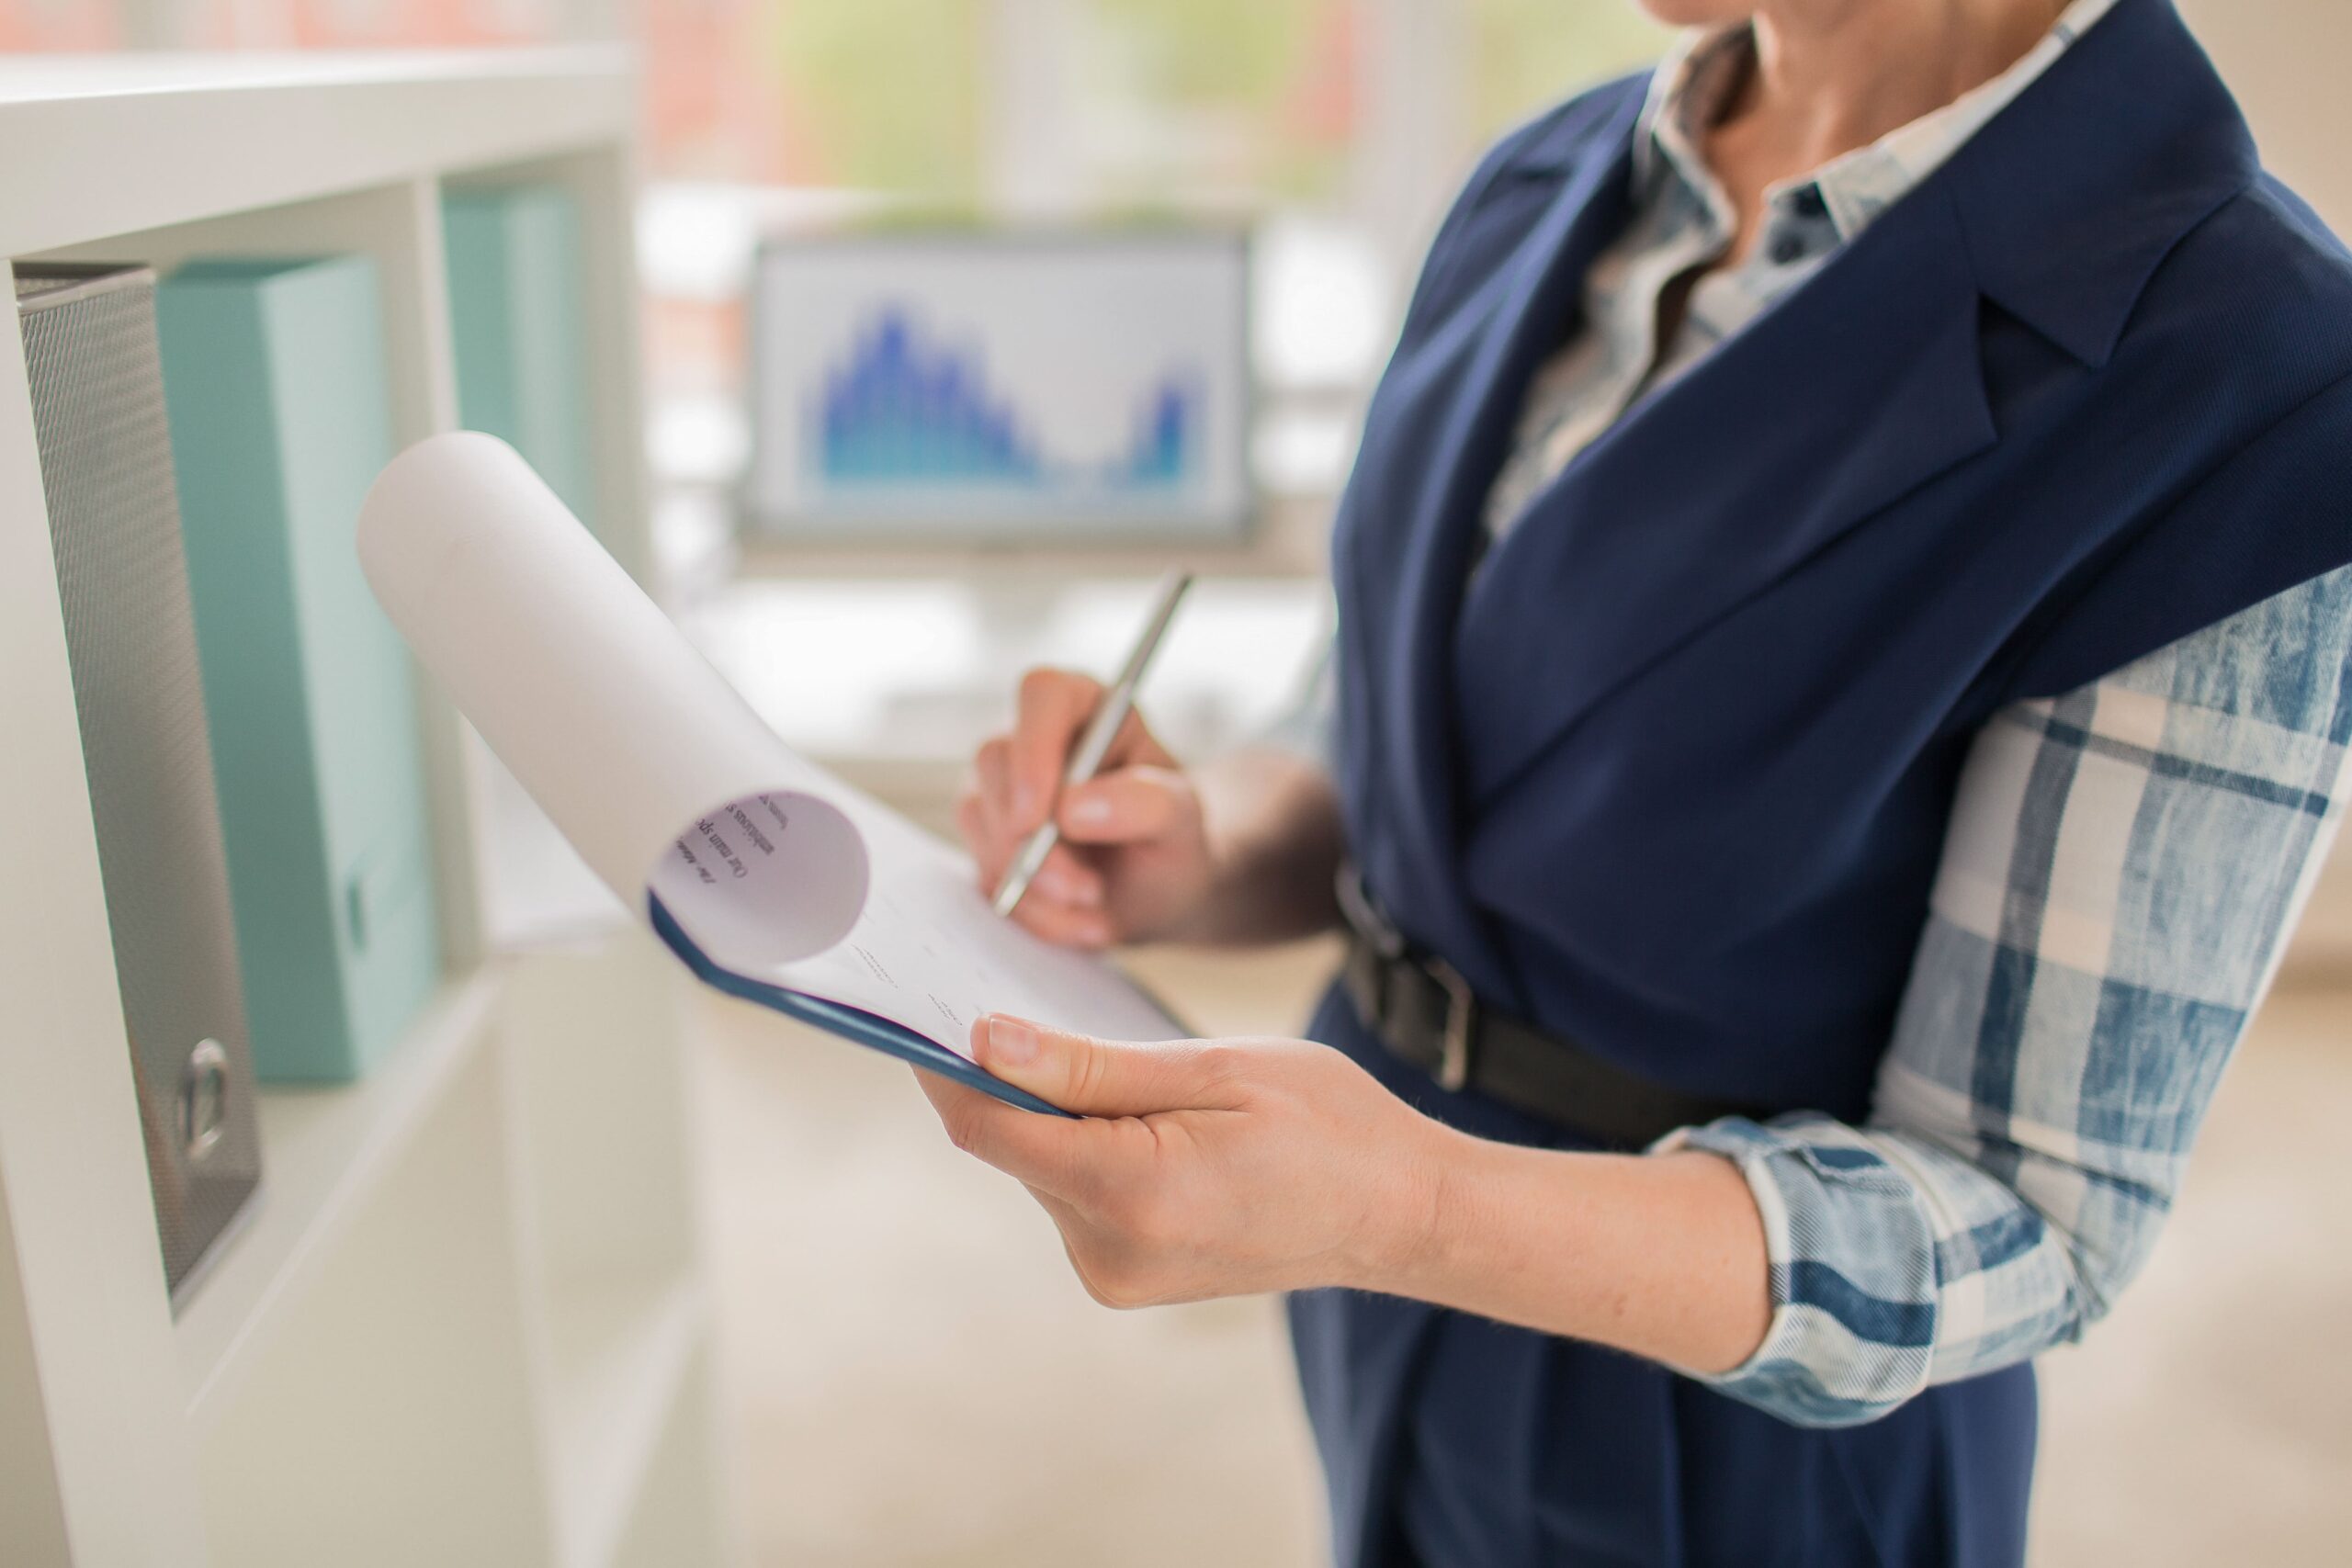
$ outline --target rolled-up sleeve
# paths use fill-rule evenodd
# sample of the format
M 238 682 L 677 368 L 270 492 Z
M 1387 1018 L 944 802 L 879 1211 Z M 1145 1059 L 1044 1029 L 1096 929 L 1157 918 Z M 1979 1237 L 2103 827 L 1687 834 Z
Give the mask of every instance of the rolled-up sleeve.
M 1803 1114 L 1760 1122 L 1735 1118 L 1675 1134 L 1658 1146 L 1713 1151 L 1739 1165 L 1765 1221 L 1773 1309 L 1767 1338 L 1746 1364 L 1708 1381 L 1723 1391 L 1802 1425 L 1850 1425 L 1884 1414 L 1929 1385 L 1988 1372 L 2082 1335 L 2142 1267 L 2170 1206 L 2212 1091 L 2271 976 L 2343 813 L 2352 717 L 2352 568 L 2284 592 L 2068 695 L 2004 709 L 1975 740 L 1959 787 L 1928 919 L 1865 1125 Z

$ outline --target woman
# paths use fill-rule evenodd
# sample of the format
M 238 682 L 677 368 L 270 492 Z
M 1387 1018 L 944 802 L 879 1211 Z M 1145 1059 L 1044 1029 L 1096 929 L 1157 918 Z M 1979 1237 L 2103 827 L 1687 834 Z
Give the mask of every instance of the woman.
M 1325 757 L 1252 753 L 1188 774 L 1136 723 L 1102 778 L 1055 798 L 1057 770 L 1097 690 L 1069 674 L 1030 678 L 1014 733 L 983 750 L 962 821 L 987 882 L 1050 809 L 1066 835 L 1019 917 L 1053 940 L 1264 942 L 1348 921 L 1352 955 L 1302 1041 L 1106 1043 L 986 1020 L 973 1043 L 984 1066 L 1092 1119 L 1044 1119 L 927 1080 L 953 1137 L 1035 1191 L 1092 1293 L 1116 1305 L 1285 1290 L 1343 1563 L 2013 1563 L 2021 1560 L 2036 1418 L 2030 1357 L 2098 1318 L 2146 1255 L 2219 1071 L 2261 991 L 2341 808 L 2352 713 L 2352 260 L 2259 164 L 2241 117 L 2165 0 L 1647 0 L 1698 32 L 1651 77 L 1596 88 L 1510 136 L 1486 159 L 1432 244 L 1336 525 L 1337 698 Z

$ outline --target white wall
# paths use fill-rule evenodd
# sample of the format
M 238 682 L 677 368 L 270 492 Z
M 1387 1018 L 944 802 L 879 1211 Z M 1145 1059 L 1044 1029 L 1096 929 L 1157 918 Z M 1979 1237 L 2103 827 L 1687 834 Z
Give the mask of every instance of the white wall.
M 2252 123 L 2267 165 L 2304 197 L 2339 232 L 2352 237 L 2352 96 L 2344 90 L 2344 67 L 2352 58 L 2352 0 L 2177 0 L 2180 9 L 2219 65 Z M 2332 865 L 2314 895 L 2290 957 L 2299 967 L 2352 967 L 2352 833 L 2340 837 Z
M 2345 92 L 2345 65 L 2352 60 L 2352 0 L 2178 0 L 2180 9 L 2222 69 L 2254 126 L 2267 164 L 2307 199 L 2340 231 L 2352 235 L 2352 96 Z

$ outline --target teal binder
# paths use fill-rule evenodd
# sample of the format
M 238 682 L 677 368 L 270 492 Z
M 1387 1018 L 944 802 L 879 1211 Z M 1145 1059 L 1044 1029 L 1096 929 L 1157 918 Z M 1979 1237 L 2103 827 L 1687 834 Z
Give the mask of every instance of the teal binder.
M 370 260 L 349 258 L 201 261 L 183 267 L 158 287 L 157 310 L 166 400 L 235 919 L 257 1076 L 270 1081 L 338 1081 L 359 1076 L 396 1039 L 435 987 L 440 965 L 424 791 L 408 655 L 364 584 L 353 536 L 362 498 L 393 452 L 379 286 Z
M 519 452 L 592 532 L 596 528 L 587 431 L 584 285 L 581 275 L 582 221 L 572 193 L 552 183 L 454 188 L 443 196 L 443 222 L 460 422 L 464 427 L 500 436 Z

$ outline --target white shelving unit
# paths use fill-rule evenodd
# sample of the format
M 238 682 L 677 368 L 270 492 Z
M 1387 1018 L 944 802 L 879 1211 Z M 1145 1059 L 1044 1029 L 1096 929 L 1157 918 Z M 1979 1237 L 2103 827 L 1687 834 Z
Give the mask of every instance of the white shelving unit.
M 165 1293 L 97 864 L 19 336 L 0 332 L 0 1561 L 11 1564 L 467 1564 L 693 1568 L 727 1560 L 683 1078 L 681 980 L 648 941 L 564 888 L 563 868 L 437 694 L 423 695 L 447 961 L 445 987 L 377 1072 L 348 1089 L 263 1091 L 265 1189 L 252 1218 L 174 1320 Z M 634 572 L 649 563 L 630 238 L 634 93 L 626 57 L 598 49 L 451 55 L 119 57 L 0 62 L 0 257 L 178 261 L 200 254 L 369 253 L 380 269 L 396 432 L 403 443 L 457 424 L 439 214 L 445 183 L 519 176 L 567 183 L 585 215 L 591 411 L 603 538 Z M 517 942 L 517 909 L 564 941 Z

